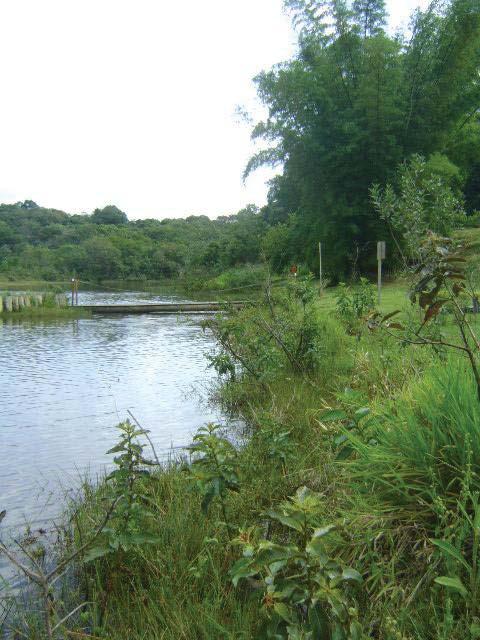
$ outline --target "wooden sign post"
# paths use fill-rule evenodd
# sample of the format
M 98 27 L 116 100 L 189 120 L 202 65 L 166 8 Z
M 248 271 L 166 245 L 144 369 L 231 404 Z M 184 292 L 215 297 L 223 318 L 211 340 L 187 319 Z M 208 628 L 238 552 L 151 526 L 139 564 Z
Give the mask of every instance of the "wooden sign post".
M 377 250 L 378 272 L 378 304 L 381 305 L 381 299 L 382 277 L 382 263 L 384 259 L 385 261 L 386 255 L 386 241 L 377 241 Z

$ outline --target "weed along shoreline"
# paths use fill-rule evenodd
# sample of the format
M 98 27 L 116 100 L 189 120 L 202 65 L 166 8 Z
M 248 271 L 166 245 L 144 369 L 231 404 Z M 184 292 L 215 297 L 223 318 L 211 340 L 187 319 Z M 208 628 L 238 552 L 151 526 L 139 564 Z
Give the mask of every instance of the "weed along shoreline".
M 212 389 L 213 399 L 245 424 L 246 436 L 237 447 L 227 429 L 212 423 L 199 428 L 190 445 L 161 463 L 145 427 L 131 414 L 119 423 L 117 443 L 107 451 L 113 469 L 98 483 L 85 482 L 78 497 L 68 507 L 54 547 L 45 543 L 42 533 L 32 531 L 17 547 L 0 542 L 0 550 L 26 578 L 37 597 L 34 615 L 16 606 L 9 629 L 31 638 L 91 637 L 123 639 L 234 638 L 451 639 L 475 638 L 477 574 L 472 553 L 478 553 L 475 524 L 480 516 L 480 410 L 474 366 L 479 317 L 464 312 L 468 286 L 452 287 L 467 270 L 460 249 L 434 236 L 425 241 L 424 275 L 411 277 L 409 299 L 405 294 L 406 284 L 389 290 L 383 307 L 377 307 L 376 288 L 365 279 L 353 286 L 344 285 L 324 296 L 310 278 L 292 278 L 282 289 L 266 286 L 254 305 L 230 308 L 204 319 L 203 326 L 215 339 L 216 348 L 207 357 L 218 378 Z

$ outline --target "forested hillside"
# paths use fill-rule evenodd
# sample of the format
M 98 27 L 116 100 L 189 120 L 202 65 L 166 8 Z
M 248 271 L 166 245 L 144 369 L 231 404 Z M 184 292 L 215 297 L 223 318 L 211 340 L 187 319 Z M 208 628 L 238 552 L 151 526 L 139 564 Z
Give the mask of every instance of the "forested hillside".
M 182 219 L 150 219 L 131 221 L 115 205 L 98 209 L 91 215 L 70 215 L 61 211 L 39 207 L 32 201 L 0 206 L 0 274 L 16 277 L 34 277 L 49 280 L 76 276 L 86 280 L 117 279 L 127 278 L 156 279 L 177 277 L 196 269 L 213 273 L 236 265 L 259 262 L 260 246 L 265 224 L 256 207 L 250 206 L 233 216 L 221 217 L 214 221 L 205 216 L 193 216 Z

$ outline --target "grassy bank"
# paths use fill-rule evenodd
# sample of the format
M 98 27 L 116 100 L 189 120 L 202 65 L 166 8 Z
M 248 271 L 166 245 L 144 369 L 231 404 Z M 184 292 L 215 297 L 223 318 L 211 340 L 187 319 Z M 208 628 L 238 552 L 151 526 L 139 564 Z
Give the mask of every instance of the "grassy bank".
M 5 312 L 0 313 L 0 324 L 25 320 L 41 320 L 79 318 L 91 317 L 91 312 L 86 310 L 80 309 L 73 307 L 28 307 L 15 312 Z
M 120 637 L 155 637 L 160 629 L 163 638 L 233 638 L 296 637 L 294 615 L 299 603 L 290 601 L 292 584 L 303 607 L 318 608 L 318 622 L 296 619 L 299 629 L 323 625 L 323 637 L 431 638 L 471 638 L 472 616 L 466 608 L 466 598 L 435 583 L 435 578 L 454 570 L 431 540 L 442 538 L 456 542 L 457 553 L 468 562 L 467 520 L 459 518 L 463 502 L 468 513 L 478 482 L 472 463 L 478 459 L 460 444 L 468 437 L 475 441 L 480 415 L 473 384 L 465 360 L 407 346 L 378 334 L 348 335 L 344 323 L 324 310 L 324 299 L 302 310 L 302 292 L 295 292 L 296 300 L 275 302 L 274 313 L 282 317 L 278 326 L 290 323 L 282 337 L 292 336 L 291 346 L 310 332 L 311 345 L 297 356 L 305 366 L 302 372 L 281 346 L 265 346 L 264 323 L 274 323 L 268 303 L 226 320 L 221 328 L 234 342 L 214 362 L 227 378 L 219 390 L 220 399 L 245 418 L 250 438 L 237 454 L 225 452 L 218 436 L 210 442 L 222 451 L 225 469 L 195 470 L 175 466 L 160 475 L 145 489 L 154 513 L 154 531 L 161 539 L 135 553 L 111 554 L 96 562 L 85 577 L 97 606 L 94 619 L 97 633 Z M 287 542 L 301 548 L 298 513 L 311 517 L 309 537 L 317 527 L 337 527 L 323 540 L 322 554 L 360 573 L 364 582 L 356 588 L 347 583 L 341 589 L 327 582 L 319 606 L 308 600 L 303 582 L 288 565 Z M 314 493 L 309 505 L 292 503 L 273 513 L 305 484 Z M 238 377 L 224 359 L 234 353 L 252 373 Z M 211 488 L 209 472 L 222 478 L 206 514 L 201 507 Z M 95 493 L 82 522 L 92 519 L 100 496 Z M 343 597 L 351 619 L 340 621 Z M 401 298 L 392 294 L 386 305 Z M 444 429 L 443 440 L 432 448 Z M 351 625 L 357 619 L 361 632 Z M 295 567 L 301 575 L 306 567 Z M 456 537 L 464 535 L 463 546 Z M 208 458 L 208 446 L 201 453 Z
M 75 506 L 72 517 L 73 538 L 67 537 L 66 552 L 85 548 L 75 559 L 79 590 L 72 602 L 57 600 L 52 615 L 59 621 L 80 602 L 84 606 L 59 629 L 73 637 L 129 639 L 351 638 L 458 640 L 480 638 L 477 596 L 480 580 L 479 567 L 480 407 L 467 354 L 443 345 L 459 339 L 453 311 L 438 314 L 418 333 L 426 312 L 410 306 L 403 285 L 386 288 L 381 316 L 400 309 L 381 329 L 365 322 L 376 293 L 369 285 L 319 296 L 309 283 L 301 280 L 282 290 L 270 290 L 254 305 L 209 322 L 220 347 L 211 360 L 220 377 L 215 399 L 244 420 L 246 437 L 232 436 L 239 444 L 235 447 L 221 430 L 206 429 L 197 434 L 192 450 L 160 471 L 144 462 L 151 454 L 142 429 L 123 424 L 118 447 L 113 448 L 117 470 L 98 487 L 85 486 L 83 499 Z M 21 629 L 29 638 L 45 637 L 31 625 Z M 97 526 L 110 508 L 108 525 Z M 468 325 L 475 334 L 477 322 L 471 317 Z M 419 336 L 428 336 L 433 344 L 422 344 Z

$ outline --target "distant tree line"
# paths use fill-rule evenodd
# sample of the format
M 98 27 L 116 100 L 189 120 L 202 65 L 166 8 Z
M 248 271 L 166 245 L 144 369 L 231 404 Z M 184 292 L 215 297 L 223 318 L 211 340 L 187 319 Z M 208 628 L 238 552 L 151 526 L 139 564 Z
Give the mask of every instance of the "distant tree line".
M 90 215 L 70 215 L 62 211 L 40 207 L 30 200 L 12 205 L 0 204 L 0 274 L 16 277 L 33 277 L 52 280 L 76 276 L 85 280 L 124 279 L 155 279 L 180 277 L 192 270 L 214 273 L 236 266 L 260 261 L 266 223 L 256 207 L 251 205 L 231 216 L 225 216 L 212 220 L 205 216 L 191 216 L 184 219 L 148 219 L 129 221 L 126 214 L 113 205 L 95 211 Z

